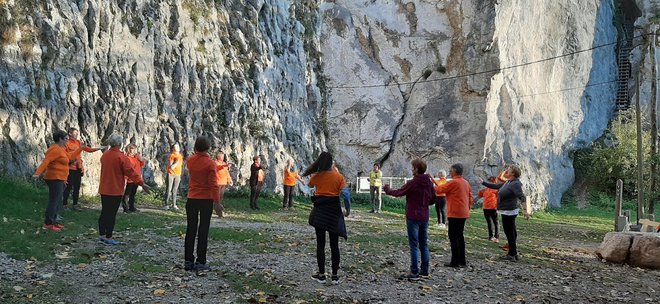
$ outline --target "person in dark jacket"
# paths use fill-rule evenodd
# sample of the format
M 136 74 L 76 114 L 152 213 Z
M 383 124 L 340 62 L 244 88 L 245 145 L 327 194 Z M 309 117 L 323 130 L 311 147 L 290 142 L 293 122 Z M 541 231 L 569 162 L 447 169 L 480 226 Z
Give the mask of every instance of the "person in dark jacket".
M 500 183 L 492 183 L 486 182 L 480 179 L 479 182 L 484 186 L 491 189 L 498 189 L 498 194 L 497 209 L 502 219 L 502 224 L 508 243 L 508 253 L 503 259 L 514 262 L 519 259 L 518 255 L 516 242 L 517 238 L 517 233 L 515 220 L 519 213 L 519 203 L 523 203 L 525 207 L 524 213 L 525 219 L 529 218 L 530 209 L 522 189 L 522 184 L 519 179 L 521 172 L 520 168 L 514 165 L 509 165 L 505 173 L 506 182 Z
M 350 201 L 345 201 L 346 212 L 342 212 L 339 196 L 347 186 L 344 177 L 333 167 L 333 158 L 331 154 L 327 152 L 322 152 L 313 164 L 308 167 L 302 175 L 307 176 L 311 175 L 308 185 L 315 188 L 314 196 L 312 197 L 313 207 L 309 217 L 309 224 L 315 228 L 317 244 L 317 256 L 318 272 L 311 277 L 320 283 L 326 283 L 325 266 L 325 237 L 326 231 L 329 235 L 332 263 L 332 273 L 331 280 L 332 284 L 339 284 L 339 279 L 338 272 L 340 259 L 340 255 L 338 242 L 339 236 L 347 238 L 347 234 L 344 217 L 350 215 Z
M 397 190 L 393 190 L 386 184 L 383 190 L 386 194 L 394 197 L 406 196 L 406 221 L 410 252 L 411 259 L 410 272 L 401 276 L 399 279 L 418 280 L 422 277 L 428 277 L 429 273 L 428 223 L 429 219 L 429 214 L 428 205 L 435 199 L 435 194 L 431 175 L 425 174 L 427 167 L 426 163 L 420 159 L 416 159 L 411 162 L 413 178 Z M 421 252 L 421 270 L 418 266 L 418 260 Z
M 263 184 L 264 172 L 267 168 L 266 164 L 262 164 L 260 156 L 253 156 L 253 163 L 250 169 L 250 177 L 249 181 L 251 192 L 250 201 L 250 205 L 251 209 L 259 209 L 257 202 L 261 189 Z

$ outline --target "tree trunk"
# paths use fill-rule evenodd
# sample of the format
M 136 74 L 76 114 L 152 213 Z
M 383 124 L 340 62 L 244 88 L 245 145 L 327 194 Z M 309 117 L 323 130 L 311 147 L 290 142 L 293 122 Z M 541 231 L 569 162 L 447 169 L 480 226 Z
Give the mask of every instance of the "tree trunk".
M 651 95 L 651 120 L 652 124 L 651 135 L 651 185 L 650 194 L 648 204 L 648 214 L 655 214 L 654 208 L 655 200 L 658 197 L 657 192 L 658 150 L 658 138 L 657 115 L 657 83 L 656 85 L 657 75 L 655 55 L 655 49 L 657 41 L 657 36 L 652 36 L 652 43 L 650 43 L 650 55 L 652 62 L 652 72 Z

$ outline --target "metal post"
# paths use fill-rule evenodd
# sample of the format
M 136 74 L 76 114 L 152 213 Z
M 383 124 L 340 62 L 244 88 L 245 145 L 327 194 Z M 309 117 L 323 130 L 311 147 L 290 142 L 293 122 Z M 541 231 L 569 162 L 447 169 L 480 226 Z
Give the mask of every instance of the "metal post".
M 623 182 L 620 178 L 616 183 L 616 192 L 615 219 L 615 231 L 619 232 L 623 230 L 620 226 L 622 221 L 626 224 L 624 219 L 622 219 L 622 200 L 623 186 Z

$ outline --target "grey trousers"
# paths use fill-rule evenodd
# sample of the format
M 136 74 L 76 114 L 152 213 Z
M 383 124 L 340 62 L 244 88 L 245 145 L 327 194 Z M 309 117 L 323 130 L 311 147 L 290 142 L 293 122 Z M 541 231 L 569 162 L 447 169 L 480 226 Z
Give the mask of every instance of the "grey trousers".
M 381 187 L 377 187 L 371 186 L 370 189 L 371 202 L 372 206 L 372 211 L 380 211 L 382 208 L 382 204 Z M 377 208 L 376 207 L 376 198 L 378 203 Z
M 165 206 L 176 206 L 176 201 L 179 185 L 181 180 L 181 176 L 179 175 L 168 174 L 167 179 L 167 188 L 165 202 Z M 170 204 L 170 199 L 172 199 L 172 204 Z
M 47 225 L 52 225 L 57 223 L 56 217 L 60 210 L 63 197 L 64 187 L 64 181 L 60 180 L 46 180 L 49 190 L 49 198 L 45 214 L 45 219 L 44 223 Z

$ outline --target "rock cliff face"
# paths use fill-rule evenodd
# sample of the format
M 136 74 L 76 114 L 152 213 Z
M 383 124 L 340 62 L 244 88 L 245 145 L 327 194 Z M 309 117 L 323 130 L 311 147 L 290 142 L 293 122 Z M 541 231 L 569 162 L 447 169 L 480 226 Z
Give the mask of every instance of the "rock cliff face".
M 42 158 L 54 129 L 79 128 L 85 142 L 96 145 L 114 131 L 124 134 L 126 143 L 133 142 L 149 161 L 145 174 L 148 179 L 162 181 L 162 173 L 170 143 L 181 143 L 186 154 L 192 153 L 195 138 L 203 134 L 211 137 L 214 147 L 224 150 L 235 165 L 232 174 L 241 182 L 247 178 L 252 156 L 261 153 L 274 170 L 265 177 L 271 186 L 281 177 L 279 169 L 289 157 L 309 163 L 325 146 L 324 133 L 317 122 L 324 106 L 318 83 L 320 67 L 317 30 L 320 25 L 315 1 L 301 3 L 282 0 L 225 0 L 221 1 L 173 0 L 72 1 L 68 0 L 1 0 L 0 5 L 0 130 L 0 161 L 4 170 L 15 175 L 29 175 Z M 96 193 L 99 153 L 85 155 L 88 171 L 83 191 Z
M 126 0 L 120 1 L 0 0 L 0 142 L 0 166 L 15 175 L 28 175 L 42 157 L 53 128 L 78 127 L 88 143 L 98 144 L 113 131 L 121 132 L 151 160 L 146 176 L 159 182 L 168 145 L 179 141 L 190 154 L 195 137 L 202 133 L 211 137 L 215 146 L 228 152 L 239 181 L 245 179 L 252 155 L 261 153 L 274 170 L 267 176 L 267 185 L 280 185 L 280 168 L 289 156 L 297 160 L 302 168 L 326 147 L 335 153 L 338 164 L 348 178 L 367 173 L 375 161 L 383 162 L 385 175 L 409 176 L 409 161 L 417 156 L 428 160 L 431 173 L 457 162 L 464 163 L 469 180 L 497 172 L 505 162 L 522 166 L 525 188 L 535 206 L 558 205 L 562 194 L 574 181 L 570 152 L 600 136 L 612 115 L 617 78 L 615 0 L 556 1 L 422 0 L 362 1 L 346 0 Z M 98 167 L 89 166 L 88 192 L 94 192 Z M 637 0 L 642 11 L 657 8 L 655 1 Z M 99 153 L 85 156 L 88 164 L 96 164 Z M 640 50 L 637 62 L 648 62 L 650 57 Z

